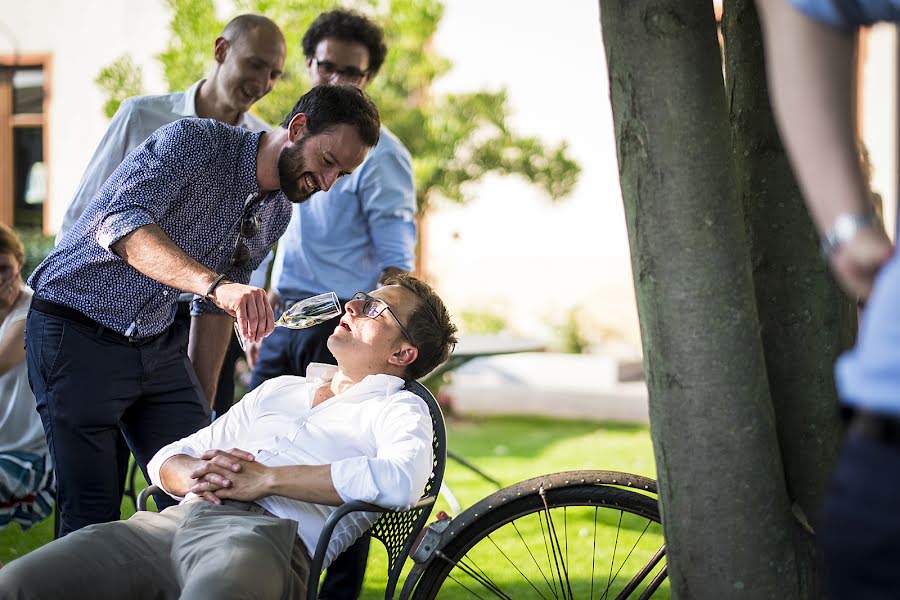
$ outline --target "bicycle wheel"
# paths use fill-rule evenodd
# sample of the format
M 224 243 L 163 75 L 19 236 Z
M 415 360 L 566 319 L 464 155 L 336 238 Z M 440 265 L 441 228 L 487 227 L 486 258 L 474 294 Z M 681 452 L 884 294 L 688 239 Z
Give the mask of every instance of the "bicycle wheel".
M 628 485 L 655 491 L 655 482 L 642 477 L 610 472 L 567 472 L 540 477 L 517 484 L 489 496 L 456 518 L 441 538 L 441 545 L 422 572 L 412 598 L 451 600 L 459 598 L 558 599 L 667 598 L 669 594 L 665 563 L 665 550 L 656 497 L 615 486 Z

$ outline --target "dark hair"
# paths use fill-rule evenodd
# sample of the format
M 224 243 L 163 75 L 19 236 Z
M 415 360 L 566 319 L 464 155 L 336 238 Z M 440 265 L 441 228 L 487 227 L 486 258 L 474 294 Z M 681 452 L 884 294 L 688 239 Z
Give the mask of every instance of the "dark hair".
M 24 264 L 25 258 L 24 248 L 22 243 L 14 230 L 5 224 L 0 223 L 0 254 L 12 254 L 21 268 Z
M 322 40 L 328 38 L 336 38 L 344 41 L 360 43 L 367 48 L 369 56 L 368 75 L 375 75 L 383 64 L 387 51 L 382 30 L 378 25 L 360 13 L 343 9 L 337 9 L 323 13 L 316 18 L 305 33 L 302 40 L 302 45 L 305 56 L 309 58 L 315 57 L 315 49 Z
M 447 359 L 457 343 L 457 327 L 451 322 L 449 312 L 442 300 L 428 284 L 410 275 L 402 274 L 387 278 L 383 285 L 399 285 L 415 294 L 419 300 L 416 306 L 411 312 L 405 327 L 411 337 L 410 341 L 418 350 L 418 358 L 406 368 L 406 376 L 411 379 L 417 379 L 426 375 Z
M 304 113 L 307 118 L 307 130 L 309 134 L 318 134 L 329 130 L 340 124 L 347 124 L 354 127 L 363 142 L 370 148 L 377 144 L 380 136 L 380 119 L 377 107 L 365 93 L 354 86 L 346 84 L 316 86 L 300 98 L 281 126 L 287 129 L 296 114 Z
M 255 29 L 262 28 L 268 33 L 278 35 L 284 44 L 284 36 L 277 24 L 270 19 L 264 16 L 255 14 L 242 14 L 232 19 L 225 27 L 220 35 L 231 43 L 235 43 Z

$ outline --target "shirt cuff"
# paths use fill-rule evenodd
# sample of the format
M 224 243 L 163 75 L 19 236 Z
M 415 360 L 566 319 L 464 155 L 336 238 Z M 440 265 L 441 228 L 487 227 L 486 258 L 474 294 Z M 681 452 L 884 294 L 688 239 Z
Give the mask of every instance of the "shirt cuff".
M 99 225 L 97 233 L 97 241 L 104 248 L 109 251 L 114 243 L 141 227 L 155 223 L 154 219 L 147 211 L 137 208 L 132 208 L 125 211 L 112 213 L 106 216 Z
M 372 503 L 378 496 L 379 492 L 369 466 L 368 458 L 364 456 L 358 456 L 331 463 L 331 473 L 332 483 L 338 494 L 344 502 L 359 500 Z
M 171 493 L 163 485 L 160 478 L 160 468 L 167 459 L 180 454 L 186 455 L 197 458 L 198 456 L 197 452 L 191 447 L 186 445 L 176 443 L 165 447 L 158 452 L 150 461 L 147 466 L 150 483 L 159 486 L 167 494 L 179 500 L 184 498 Z
M 201 296 L 194 296 L 190 303 L 190 316 L 195 317 L 207 314 L 227 314 L 227 312 L 217 306 L 212 302 L 207 300 Z

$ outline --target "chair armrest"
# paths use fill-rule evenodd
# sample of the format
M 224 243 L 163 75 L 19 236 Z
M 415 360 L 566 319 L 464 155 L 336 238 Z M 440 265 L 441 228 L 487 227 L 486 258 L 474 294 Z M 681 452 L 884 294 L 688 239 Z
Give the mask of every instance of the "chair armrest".
M 342 518 L 353 512 L 376 512 L 380 513 L 393 512 L 402 512 L 426 507 L 435 503 L 437 495 L 422 497 L 417 503 L 403 511 L 399 511 L 363 501 L 357 500 L 342 504 L 328 517 L 318 538 L 315 552 L 311 562 L 307 593 L 307 600 L 316 600 L 318 596 L 318 584 L 329 543 L 335 527 Z
M 165 494 L 165 493 L 158 485 L 150 485 L 142 490 L 137 498 L 136 507 L 138 511 L 143 511 L 147 510 L 147 501 L 150 495 L 158 493 Z

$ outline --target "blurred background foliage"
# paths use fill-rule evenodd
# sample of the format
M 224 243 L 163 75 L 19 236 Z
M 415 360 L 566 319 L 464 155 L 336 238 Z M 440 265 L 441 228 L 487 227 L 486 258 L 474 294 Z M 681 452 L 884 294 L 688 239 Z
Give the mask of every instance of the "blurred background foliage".
M 384 28 L 389 50 L 384 66 L 367 89 L 379 107 L 384 124 L 402 140 L 413 156 L 419 216 L 426 214 L 436 195 L 461 204 L 470 199 L 465 186 L 490 173 L 519 176 L 543 189 L 553 201 L 569 195 L 577 181 L 581 168 L 572 158 L 565 141 L 550 147 L 537 138 L 518 134 L 507 125 L 508 101 L 506 90 L 436 95 L 432 89 L 433 82 L 451 68 L 451 62 L 437 52 L 432 42 L 443 14 L 443 4 L 436 0 L 350 0 L 339 5 L 367 14 Z M 339 6 L 330 0 L 237 0 L 234 15 L 249 12 L 264 14 L 280 25 L 289 43 L 284 79 L 253 110 L 269 123 L 280 123 L 309 84 L 301 44 L 302 35 L 317 15 Z M 164 0 L 172 11 L 169 45 L 158 57 L 171 91 L 185 90 L 211 68 L 213 43 L 227 21 L 218 19 L 214 0 Z M 109 99 L 105 108 L 111 117 L 123 98 L 142 92 L 142 75 L 131 58 L 123 55 L 102 70 L 97 80 Z

